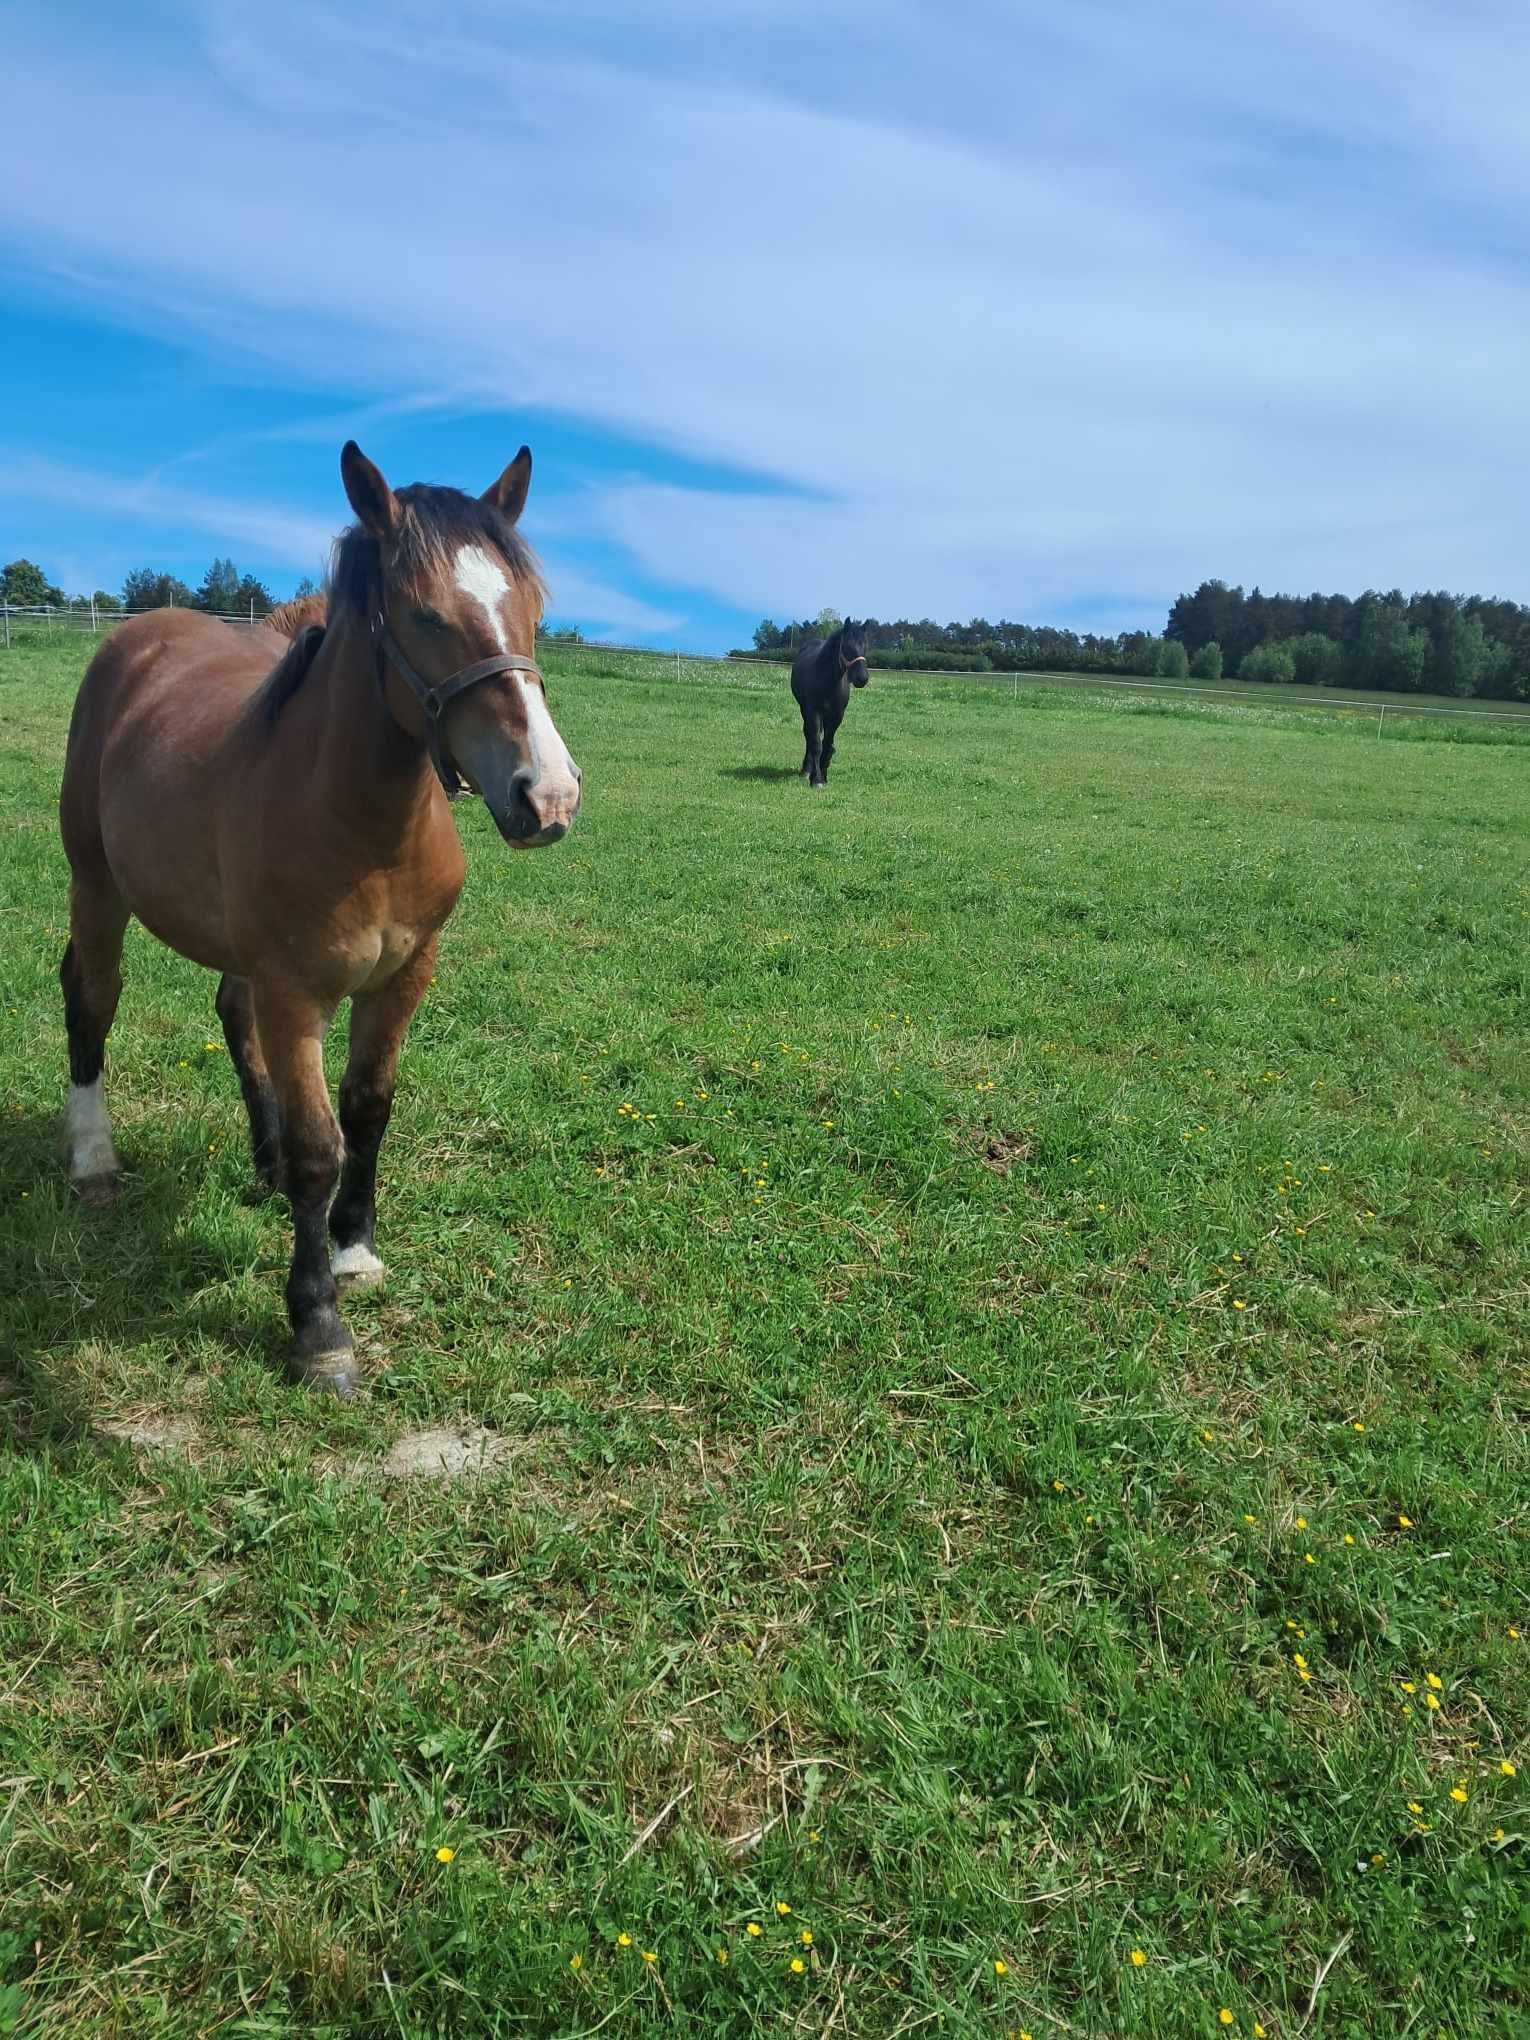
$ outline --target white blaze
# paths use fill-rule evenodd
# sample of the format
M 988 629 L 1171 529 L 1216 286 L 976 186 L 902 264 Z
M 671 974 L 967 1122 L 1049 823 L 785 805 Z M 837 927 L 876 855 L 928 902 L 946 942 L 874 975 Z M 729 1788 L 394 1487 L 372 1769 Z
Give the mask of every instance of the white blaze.
M 509 592 L 509 585 L 502 565 L 480 546 L 465 546 L 459 550 L 455 565 L 455 584 L 463 595 L 481 606 L 501 652 L 508 650 L 499 608 Z
M 511 685 L 519 687 L 526 720 L 529 765 L 535 787 L 547 780 L 548 790 L 571 797 L 575 787 L 575 766 L 550 715 L 541 686 L 528 677 L 514 674 L 507 676 Z M 481 546 L 463 546 L 455 560 L 455 583 L 461 594 L 481 607 L 501 651 L 508 650 L 500 608 L 510 591 L 503 565 Z
M 73 1179 L 80 1181 L 93 1177 L 113 1174 L 117 1168 L 109 1117 L 104 1099 L 102 1080 L 98 1077 L 91 1085 L 72 1085 L 67 1108 L 66 1124 L 70 1148 L 70 1172 Z

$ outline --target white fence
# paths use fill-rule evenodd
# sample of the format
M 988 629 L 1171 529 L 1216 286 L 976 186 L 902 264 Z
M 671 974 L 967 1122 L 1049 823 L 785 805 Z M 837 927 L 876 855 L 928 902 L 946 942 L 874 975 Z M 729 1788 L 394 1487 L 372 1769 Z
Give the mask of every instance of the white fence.
M 150 613 L 144 610 L 98 607 L 93 599 L 61 608 L 46 605 L 22 606 L 0 603 L 0 643 L 9 648 L 13 631 L 27 629 L 51 635 L 70 632 L 97 635 L 135 614 Z M 249 612 L 217 612 L 218 619 L 235 625 L 251 626 L 264 620 L 251 602 Z
M 872 667 L 878 685 L 909 678 L 1001 688 L 1017 693 L 1023 685 L 1174 696 L 1220 706 L 1298 712 L 1314 710 L 1375 715 L 1380 736 L 1389 717 L 1466 718 L 1523 726 L 1530 733 L 1530 706 L 1460 707 L 1405 697 L 1332 694 L 1321 688 L 1302 690 L 1249 685 L 1244 687 L 1168 682 L 1145 677 L 1076 672 L 1019 671 L 1015 672 Z M 555 634 L 539 641 L 540 648 L 574 658 L 650 661 L 650 670 L 633 677 L 653 677 L 654 667 L 671 669 L 678 680 L 688 667 L 696 677 L 717 677 L 720 669 L 736 680 L 754 668 L 785 674 L 791 661 L 766 654 L 731 656 L 561 638 Z M 93 602 L 67 608 L 0 606 L 0 647 L 10 647 L 13 631 L 99 635 L 131 616 L 150 611 L 97 608 Z M 252 603 L 248 613 L 214 612 L 219 620 L 236 627 L 254 627 L 265 620 Z

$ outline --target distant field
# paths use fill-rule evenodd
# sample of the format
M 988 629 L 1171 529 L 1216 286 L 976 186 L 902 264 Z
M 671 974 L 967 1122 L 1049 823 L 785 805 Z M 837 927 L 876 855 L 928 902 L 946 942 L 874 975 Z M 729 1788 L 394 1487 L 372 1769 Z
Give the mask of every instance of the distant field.
M 412 1037 L 381 1180 L 386 1293 L 351 1306 L 371 1396 L 342 1409 L 283 1387 L 285 1207 L 251 1202 L 239 1105 L 204 975 L 135 933 L 107 1079 L 129 1186 L 107 1215 L 77 1209 L 61 1176 L 63 866 L 52 815 L 69 702 L 89 646 L 65 641 L 0 651 L 0 1417 L 0 1636 L 0 2033 L 175 2035 L 765 2034 L 1519 2036 L 1530 2030 L 1530 1250 L 1525 1164 L 1530 1125 L 1530 758 L 1518 731 L 1370 730 L 1334 718 L 881 676 L 853 701 L 827 794 L 809 794 L 785 682 L 550 652 L 556 713 L 586 774 L 587 811 L 565 846 L 519 859 L 464 805 L 470 883 Z M 382 1478 L 384 1457 L 428 1429 L 480 1427 L 481 1479 Z

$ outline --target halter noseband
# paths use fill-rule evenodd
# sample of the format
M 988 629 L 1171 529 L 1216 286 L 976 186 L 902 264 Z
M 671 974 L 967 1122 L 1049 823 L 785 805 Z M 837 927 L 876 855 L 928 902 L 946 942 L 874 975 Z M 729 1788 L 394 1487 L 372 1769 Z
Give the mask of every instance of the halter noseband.
M 860 665 L 866 668 L 867 677 L 869 681 L 869 664 L 865 654 L 860 654 L 846 661 L 841 653 L 840 670 L 842 675 L 848 675 L 854 666 Z
M 424 711 L 427 749 L 435 771 L 449 796 L 465 790 L 460 773 L 442 749 L 440 723 L 444 710 L 453 700 L 482 682 L 506 672 L 526 673 L 543 685 L 541 671 L 532 657 L 512 653 L 500 654 L 469 665 L 435 683 L 429 682 L 415 669 L 387 627 L 385 619 L 380 613 L 374 621 L 372 634 L 377 650 L 377 678 L 382 689 L 384 659 L 391 663 L 404 680 Z

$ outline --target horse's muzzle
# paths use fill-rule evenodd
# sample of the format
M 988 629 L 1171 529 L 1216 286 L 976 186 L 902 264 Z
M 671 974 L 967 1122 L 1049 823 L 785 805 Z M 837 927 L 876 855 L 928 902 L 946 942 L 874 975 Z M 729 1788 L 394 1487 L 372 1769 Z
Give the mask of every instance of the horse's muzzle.
M 568 833 L 581 805 L 580 773 L 570 760 L 569 773 L 536 777 L 529 766 L 522 766 L 512 774 L 501 798 L 487 801 L 502 836 L 515 848 L 543 847 L 559 841 Z

